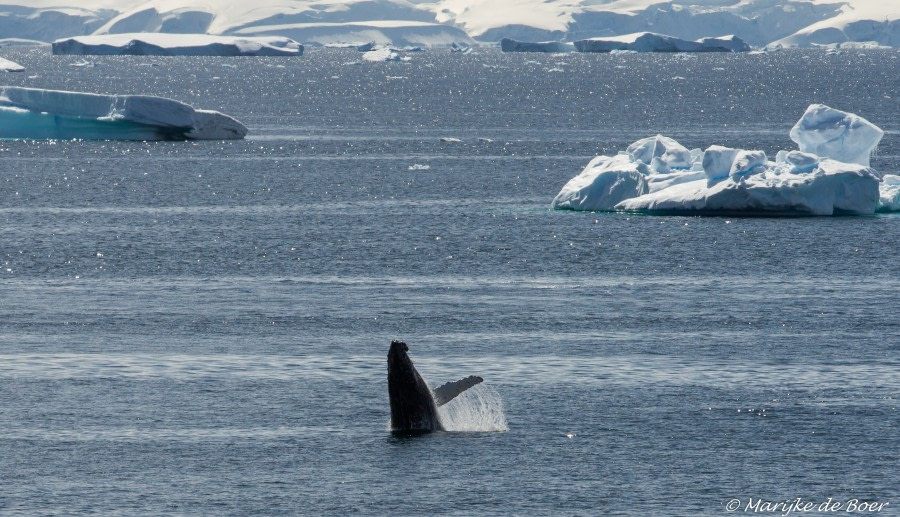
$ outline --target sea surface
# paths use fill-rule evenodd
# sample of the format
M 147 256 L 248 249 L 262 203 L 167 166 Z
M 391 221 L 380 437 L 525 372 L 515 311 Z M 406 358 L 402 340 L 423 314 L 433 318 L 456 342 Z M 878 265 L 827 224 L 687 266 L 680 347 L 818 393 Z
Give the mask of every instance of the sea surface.
M 438 50 L 410 54 L 408 63 L 363 63 L 353 50 L 311 49 L 301 58 L 110 57 L 52 56 L 47 49 L 2 49 L 2 55 L 26 66 L 27 72 L 2 76 L 5 84 L 108 93 L 161 95 L 233 115 L 251 128 L 247 140 L 221 142 L 0 141 L 0 515 L 708 515 L 784 512 L 760 504 L 840 502 L 842 514 L 866 502 L 887 503 L 877 515 L 900 515 L 900 216 L 794 218 L 672 217 L 550 211 L 554 194 L 595 155 L 618 152 L 637 139 L 662 133 L 691 148 L 716 144 L 774 152 L 795 147 L 787 133 L 810 103 L 823 103 L 864 116 L 887 131 L 872 165 L 882 172 L 900 173 L 900 52 L 883 50 L 722 55 L 503 54 L 490 48 L 467 54 Z M 405 339 L 420 373 L 434 386 L 475 373 L 486 381 L 456 401 L 455 431 L 400 438 L 389 433 L 386 356 L 391 339 Z

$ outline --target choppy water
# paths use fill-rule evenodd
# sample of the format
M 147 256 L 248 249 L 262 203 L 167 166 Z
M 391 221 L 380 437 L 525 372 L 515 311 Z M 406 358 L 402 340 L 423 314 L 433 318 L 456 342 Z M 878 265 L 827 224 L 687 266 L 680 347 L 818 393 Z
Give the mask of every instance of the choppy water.
M 155 93 L 234 115 L 252 128 L 249 140 L 237 142 L 1 142 L 0 160 L 0 514 L 207 515 L 364 514 L 719 515 L 732 499 L 890 502 L 881 515 L 898 513 L 898 456 L 900 216 L 771 219 L 689 218 L 551 212 L 547 206 L 560 187 L 596 154 L 615 152 L 638 138 L 662 132 L 693 148 L 718 144 L 775 151 L 792 146 L 786 133 L 809 103 L 822 102 L 863 115 L 888 131 L 873 165 L 886 172 L 900 172 L 898 52 L 788 52 L 766 55 L 532 55 L 421 53 L 408 63 L 359 64 L 355 52 L 312 49 L 301 59 L 53 57 L 43 50 L 7 50 L 5 55 L 29 68 L 3 77 L 10 84 L 112 93 Z M 467 409 L 501 398 L 508 431 L 441 433 L 410 439 L 389 435 L 385 359 L 392 338 L 407 340 L 420 372 L 434 385 L 475 373 L 487 380 Z M 456 418 L 489 421 L 498 414 L 494 413 Z

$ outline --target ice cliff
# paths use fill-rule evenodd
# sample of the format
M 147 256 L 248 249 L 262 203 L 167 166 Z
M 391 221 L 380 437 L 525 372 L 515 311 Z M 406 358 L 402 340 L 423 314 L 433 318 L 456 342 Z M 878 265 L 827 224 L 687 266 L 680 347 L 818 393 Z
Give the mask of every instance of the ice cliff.
M 142 32 L 187 33 L 241 36 L 278 35 L 313 44 L 376 42 L 382 44 L 430 46 L 448 46 L 454 42 L 471 45 L 473 38 L 483 42 L 499 42 L 503 37 L 521 41 L 574 41 L 649 32 L 668 35 L 689 41 L 716 34 L 735 34 L 752 46 L 875 45 L 900 46 L 900 3 L 895 0 L 616 0 L 257 0 L 251 3 L 240 0 L 105 0 L 61 1 L 15 0 L 0 7 L 0 33 L 6 37 L 48 41 L 75 36 Z
M 52 43 L 53 54 L 70 55 L 142 55 L 165 56 L 295 56 L 303 54 L 303 46 L 292 39 L 281 37 L 236 37 L 195 34 L 126 33 L 126 34 L 87 36 L 60 39 Z

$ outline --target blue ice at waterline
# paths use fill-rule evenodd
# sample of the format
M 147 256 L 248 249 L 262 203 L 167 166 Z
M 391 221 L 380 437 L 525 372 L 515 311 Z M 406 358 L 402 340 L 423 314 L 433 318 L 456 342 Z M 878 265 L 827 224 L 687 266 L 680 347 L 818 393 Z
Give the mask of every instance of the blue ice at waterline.
M 213 140 L 240 139 L 246 135 L 248 129 L 234 118 L 216 111 L 199 110 L 175 100 L 145 95 L 109 95 L 5 86 L 0 88 L 0 139 L 79 139 L 120 140 Z

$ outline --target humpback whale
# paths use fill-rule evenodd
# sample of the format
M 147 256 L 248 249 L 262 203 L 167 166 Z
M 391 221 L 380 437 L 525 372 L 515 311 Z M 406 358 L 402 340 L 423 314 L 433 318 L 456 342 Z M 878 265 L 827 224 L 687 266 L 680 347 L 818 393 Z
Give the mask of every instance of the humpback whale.
M 444 430 L 438 414 L 437 408 L 447 403 L 464 391 L 484 380 L 478 376 L 470 376 L 454 382 L 450 382 L 432 391 L 418 372 L 408 355 L 408 346 L 404 342 L 393 340 L 388 355 L 388 387 L 391 411 L 391 431 L 396 432 L 427 432 Z

